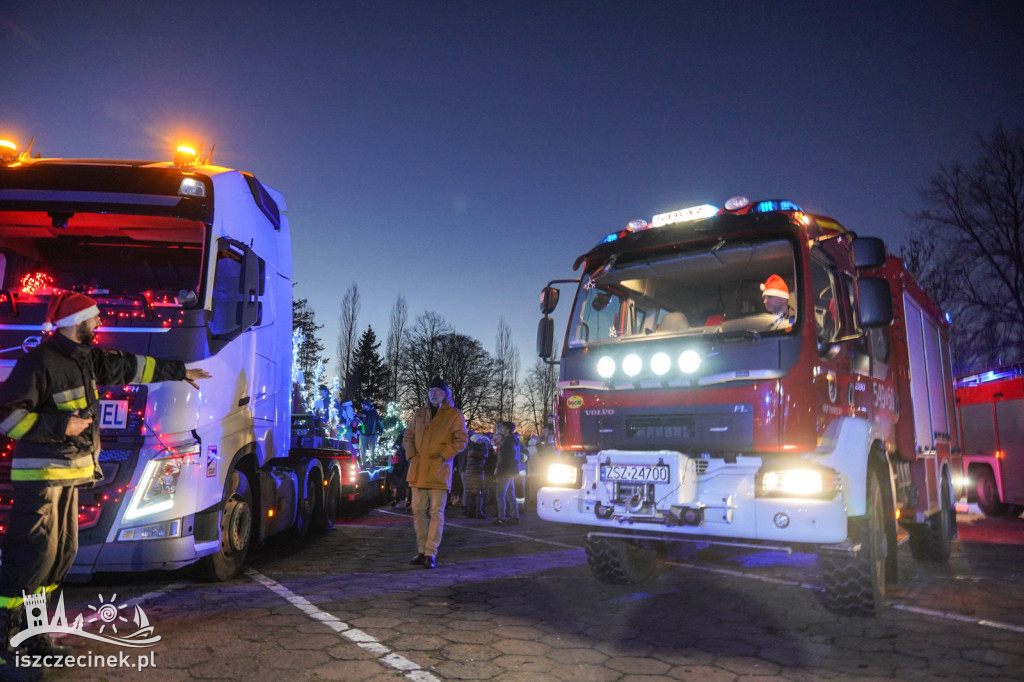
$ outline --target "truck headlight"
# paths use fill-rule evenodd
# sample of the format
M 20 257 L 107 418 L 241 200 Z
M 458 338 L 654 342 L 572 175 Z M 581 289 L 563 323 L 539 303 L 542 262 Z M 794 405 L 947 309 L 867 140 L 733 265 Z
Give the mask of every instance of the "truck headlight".
M 147 464 L 140 481 L 139 487 L 135 490 L 128 508 L 124 515 L 125 521 L 171 509 L 181 473 L 186 465 L 198 463 L 200 455 L 200 443 L 193 443 L 189 445 L 169 448 L 163 454 L 153 459 Z
M 767 468 L 758 472 L 756 493 L 758 497 L 794 497 L 831 499 L 841 490 L 841 483 L 838 473 L 828 468 L 809 465 L 795 465 L 789 468 Z
M 578 485 L 579 475 L 579 468 L 574 465 L 556 462 L 550 465 L 547 472 L 547 482 L 552 485 L 557 486 L 574 486 Z

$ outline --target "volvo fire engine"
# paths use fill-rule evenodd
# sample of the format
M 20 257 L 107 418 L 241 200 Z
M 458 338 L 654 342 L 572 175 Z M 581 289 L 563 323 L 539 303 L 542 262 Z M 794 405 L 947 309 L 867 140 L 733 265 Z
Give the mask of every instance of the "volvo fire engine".
M 63 290 L 82 291 L 97 300 L 104 317 L 95 342 L 100 346 L 185 362 L 187 367 L 202 367 L 212 375 L 197 391 L 184 382 L 101 387 L 98 415 L 102 446 L 99 458 L 104 480 L 80 493 L 80 550 L 68 577 L 86 579 L 95 572 L 177 568 L 199 561 L 212 579 L 228 579 L 239 572 L 252 543 L 285 530 L 301 537 L 312 528 L 329 529 L 342 493 L 341 461 L 351 453 L 313 434 L 291 439 L 292 271 L 289 225 L 284 197 L 249 173 L 213 165 L 190 148 L 179 148 L 172 162 L 37 158 L 7 143 L 0 145 L 0 380 L 5 381 L 20 356 L 43 340 L 41 326 L 51 293 Z M 10 464 L 13 442 L 0 442 L 0 520 L 11 502 Z
M 1019 516 L 1024 510 L 1024 365 L 1013 365 L 963 377 L 956 381 L 956 395 L 964 447 L 963 466 L 969 482 L 968 501 L 975 502 L 986 516 Z
M 824 605 L 838 612 L 873 615 L 883 608 L 886 584 L 897 580 L 897 541 L 905 528 L 916 560 L 946 561 L 955 532 L 954 490 L 960 468 L 946 321 L 897 258 L 887 256 L 881 239 L 860 238 L 829 217 L 810 214 L 786 200 L 752 202 L 738 196 L 720 209 L 707 204 L 630 222 L 578 258 L 579 280 L 554 280 L 542 291 L 538 351 L 542 358 L 552 357 L 555 309 L 563 286 L 576 285 L 561 352 L 556 411 L 557 446 L 562 454 L 538 495 L 538 513 L 544 520 L 588 526 L 587 557 L 595 576 L 607 582 L 636 583 L 651 576 L 659 552 L 675 541 L 817 554 L 822 568 Z M 766 282 L 789 302 L 769 312 L 761 293 Z

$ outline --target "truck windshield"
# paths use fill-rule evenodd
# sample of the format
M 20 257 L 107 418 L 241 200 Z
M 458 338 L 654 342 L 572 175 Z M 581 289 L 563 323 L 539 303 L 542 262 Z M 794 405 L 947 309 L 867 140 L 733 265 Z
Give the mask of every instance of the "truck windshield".
M 201 222 L 163 217 L 77 213 L 65 216 L 41 212 L 9 211 L 0 213 L 0 282 L 4 290 L 10 291 L 19 304 L 37 303 L 54 290 L 75 290 L 152 306 L 180 306 L 179 297 L 193 302 L 199 291 L 206 228 Z
M 796 272 L 793 247 L 789 241 L 779 239 L 768 241 L 719 242 L 707 248 L 666 255 L 663 251 L 645 258 L 613 261 L 587 273 L 581 280 L 568 330 L 568 344 L 570 348 L 642 338 L 649 335 L 696 335 L 712 333 L 744 335 L 786 333 L 796 322 Z M 773 275 L 780 277 L 788 291 L 788 303 L 781 302 L 782 311 L 770 312 L 762 298 L 761 286 Z M 779 292 L 778 279 L 771 291 Z

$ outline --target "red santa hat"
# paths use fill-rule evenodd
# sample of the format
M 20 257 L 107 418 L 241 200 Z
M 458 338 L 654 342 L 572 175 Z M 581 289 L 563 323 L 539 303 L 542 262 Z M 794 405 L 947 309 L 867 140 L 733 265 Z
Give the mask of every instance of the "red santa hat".
M 789 295 L 788 287 L 782 278 L 778 275 L 772 274 L 760 288 L 762 292 L 762 296 L 771 296 L 788 299 Z
M 42 325 L 43 331 L 50 331 L 56 328 L 74 326 L 100 314 L 97 302 L 93 299 L 83 294 L 75 292 L 60 292 L 51 295 L 45 319 Z

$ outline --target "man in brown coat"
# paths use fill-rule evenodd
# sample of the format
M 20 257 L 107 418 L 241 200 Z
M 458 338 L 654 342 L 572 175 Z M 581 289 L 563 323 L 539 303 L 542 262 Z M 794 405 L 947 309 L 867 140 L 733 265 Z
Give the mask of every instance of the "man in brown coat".
M 440 377 L 435 377 L 428 387 L 428 405 L 416 410 L 403 439 L 409 466 L 407 480 L 412 492 L 412 509 L 418 552 L 411 563 L 429 568 L 437 567 L 436 556 L 443 532 L 445 506 L 452 481 L 452 459 L 465 448 L 468 438 L 464 417 L 454 406 L 449 388 Z

